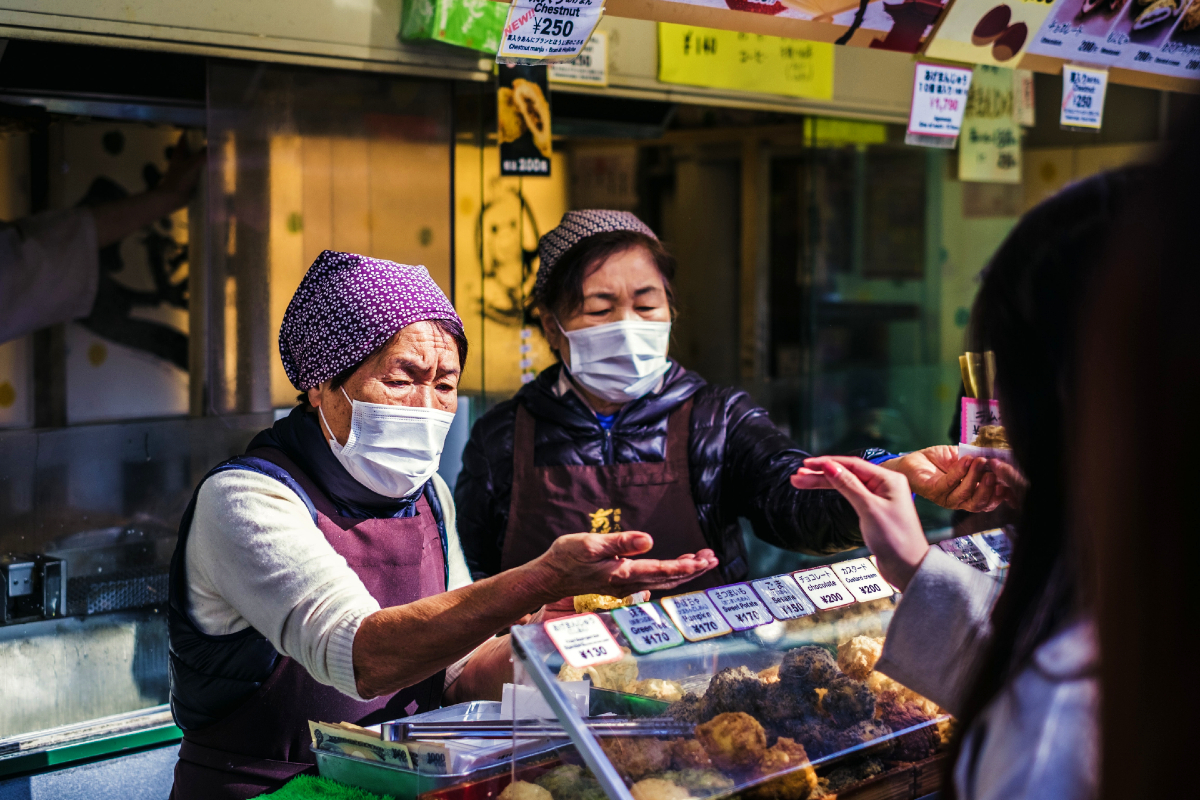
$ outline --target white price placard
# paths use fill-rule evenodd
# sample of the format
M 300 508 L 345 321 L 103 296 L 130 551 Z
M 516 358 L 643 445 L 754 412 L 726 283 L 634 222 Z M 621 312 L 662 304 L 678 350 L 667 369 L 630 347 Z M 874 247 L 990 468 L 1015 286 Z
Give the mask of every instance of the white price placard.
M 497 55 L 497 62 L 534 64 L 555 61 L 570 61 L 580 55 L 603 13 L 604 0 L 512 0 Z
M 551 82 L 595 86 L 608 86 L 607 34 L 599 31 L 593 33 L 581 52 L 574 60 L 553 63 L 549 66 L 548 77 Z
M 1060 123 L 1063 127 L 1084 128 L 1098 131 L 1101 127 L 1108 74 L 1106 70 L 1097 69 L 1065 64 L 1063 68 L 1063 90 Z
M 796 572 L 793 576 L 800 587 L 818 609 L 822 610 L 849 605 L 855 602 L 854 596 L 841 582 L 833 570 L 828 567 L 819 567 Z
M 747 584 L 734 584 L 707 590 L 707 594 L 734 631 L 746 630 L 773 622 L 774 618 L 769 610 Z
M 959 135 L 966 106 L 972 75 L 972 69 L 925 63 L 917 63 L 915 72 L 909 123 L 907 133 L 914 135 L 954 140 Z
M 781 575 L 751 582 L 752 587 L 775 617 L 780 620 L 788 620 L 810 615 L 816 611 L 815 605 L 803 594 L 794 578 L 789 575 Z
M 685 638 L 694 642 L 729 634 L 733 630 L 720 614 L 714 604 L 704 592 L 692 593 L 665 598 L 661 602 L 663 607 Z
M 621 659 L 623 655 L 621 649 L 601 619 L 595 614 L 585 614 L 552 620 L 544 623 L 544 629 L 561 655 L 570 666 L 581 669 L 595 665 L 613 662 Z
M 889 597 L 893 594 L 893 588 L 879 574 L 874 565 L 867 558 L 860 558 L 836 563 L 831 567 L 858 602 L 865 602 L 882 598 Z
M 670 648 L 683 644 L 684 638 L 663 611 L 653 603 L 644 603 L 615 609 L 611 612 L 614 620 L 634 651 L 643 654 Z

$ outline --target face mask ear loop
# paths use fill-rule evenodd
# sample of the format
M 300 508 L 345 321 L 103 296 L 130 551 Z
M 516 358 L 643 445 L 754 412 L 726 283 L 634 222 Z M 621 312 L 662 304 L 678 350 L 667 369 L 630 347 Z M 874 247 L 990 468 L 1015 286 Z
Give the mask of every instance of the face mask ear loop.
M 322 408 L 318 407 L 318 411 L 321 421 L 330 437 L 336 443 L 336 437 L 324 416 Z M 344 386 L 339 388 L 345 398 L 350 405 L 352 410 L 354 404 L 345 391 Z

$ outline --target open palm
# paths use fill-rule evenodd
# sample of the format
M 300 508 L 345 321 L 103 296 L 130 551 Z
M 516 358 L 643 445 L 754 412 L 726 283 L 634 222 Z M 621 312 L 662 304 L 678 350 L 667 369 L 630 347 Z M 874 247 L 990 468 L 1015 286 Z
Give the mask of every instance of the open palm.
M 959 457 L 956 446 L 931 446 L 885 462 L 881 466 L 906 476 L 913 491 L 922 497 L 943 507 L 979 513 L 993 510 L 1012 496 L 1007 488 L 999 482 L 985 458 Z

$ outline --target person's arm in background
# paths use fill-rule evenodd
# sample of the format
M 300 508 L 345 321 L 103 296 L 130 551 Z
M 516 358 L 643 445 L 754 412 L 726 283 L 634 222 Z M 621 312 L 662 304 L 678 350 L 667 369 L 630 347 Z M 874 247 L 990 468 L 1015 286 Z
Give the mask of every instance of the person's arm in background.
M 505 448 L 495 438 L 507 435 L 511 440 L 513 415 L 498 407 L 475 423 L 462 456 L 462 468 L 457 479 L 454 493 L 459 537 L 471 577 L 476 580 L 500 573 L 503 538 L 506 530 L 511 492 L 511 443 Z M 503 474 L 497 474 L 504 465 L 492 465 L 488 454 L 497 451 L 509 454 Z M 508 489 L 501 493 L 501 484 Z
M 99 283 L 99 249 L 114 243 L 185 204 L 195 186 L 204 163 L 205 153 L 190 154 L 182 137 L 174 149 L 166 175 L 154 189 L 120 200 L 89 207 L 47 212 L 23 218 L 0 231 L 0 343 L 46 327 L 86 316 L 91 312 Z

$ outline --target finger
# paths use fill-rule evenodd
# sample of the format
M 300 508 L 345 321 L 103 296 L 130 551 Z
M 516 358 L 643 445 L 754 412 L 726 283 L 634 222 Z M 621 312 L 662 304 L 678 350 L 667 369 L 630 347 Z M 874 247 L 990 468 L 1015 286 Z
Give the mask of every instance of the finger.
M 638 532 L 625 532 L 614 534 L 587 534 L 592 541 L 590 549 L 596 560 L 626 556 L 638 555 L 649 551 L 653 545 L 653 539 L 649 534 Z
M 951 490 L 944 501 L 944 507 L 972 511 L 971 505 L 978 486 L 985 475 L 986 460 L 975 458 L 968 470 L 956 487 Z
M 869 503 L 874 495 L 863 484 L 855 473 L 850 470 L 849 466 L 841 463 L 837 457 L 824 457 L 816 459 L 809 459 L 804 463 L 816 466 L 822 470 L 831 487 L 837 491 L 848 500 L 857 513 L 861 515 L 868 513 Z
M 996 485 L 995 475 L 989 472 L 984 473 L 966 497 L 959 505 L 961 509 L 974 513 L 982 513 L 988 510 L 992 503 Z
M 833 489 L 832 485 L 830 484 L 823 473 L 807 468 L 802 468 L 789 478 L 791 484 L 795 489 L 806 490 Z
M 898 494 L 907 495 L 910 491 L 908 477 L 902 473 L 873 464 L 860 458 L 848 456 L 822 456 L 806 459 L 805 465 L 811 469 L 821 469 L 826 475 L 827 480 L 831 480 L 831 488 L 839 488 L 826 466 L 831 463 L 843 468 L 856 477 L 871 495 L 891 499 Z

